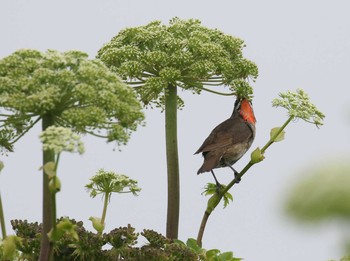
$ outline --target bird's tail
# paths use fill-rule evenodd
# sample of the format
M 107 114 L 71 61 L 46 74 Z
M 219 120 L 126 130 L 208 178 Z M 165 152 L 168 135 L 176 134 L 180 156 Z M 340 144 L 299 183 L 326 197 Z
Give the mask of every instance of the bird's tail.
M 197 172 L 197 174 L 199 174 L 210 171 L 211 170 L 218 166 L 220 158 L 219 158 L 215 155 L 210 155 L 210 153 L 209 153 L 205 155 L 205 159 L 203 164 Z

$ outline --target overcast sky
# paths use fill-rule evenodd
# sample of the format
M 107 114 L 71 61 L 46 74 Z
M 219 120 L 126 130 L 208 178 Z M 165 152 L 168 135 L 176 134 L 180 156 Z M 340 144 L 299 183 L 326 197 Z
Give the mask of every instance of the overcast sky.
M 74 49 L 86 51 L 93 59 L 99 49 L 123 28 L 143 25 L 153 20 L 160 20 L 166 23 L 173 17 L 200 19 L 205 26 L 242 38 L 247 44 L 243 54 L 259 66 L 259 77 L 253 85 L 255 90 L 254 107 L 257 120 L 257 134 L 251 150 L 258 146 L 262 147 L 267 140 L 271 128 L 282 124 L 286 119 L 286 110 L 271 108 L 271 102 L 280 92 L 302 88 L 310 95 L 311 99 L 326 116 L 325 125 L 319 129 L 300 120 L 289 125 L 285 140 L 272 146 L 266 153 L 266 159 L 261 164 L 254 166 L 232 190 L 235 201 L 224 210 L 219 206 L 209 219 L 203 240 L 203 246 L 208 249 L 217 248 L 223 251 L 231 251 L 248 261 L 265 260 L 279 261 L 340 259 L 341 255 L 341 229 L 333 224 L 312 227 L 302 226 L 287 217 L 283 212 L 283 203 L 293 184 L 304 177 L 300 174 L 306 168 L 339 157 L 349 157 L 350 95 L 348 78 L 350 67 L 350 5 L 348 0 L 296 0 L 292 1 L 252 0 L 145 1 L 141 0 L 117 1 L 66 0 L 56 1 L 0 0 L 0 59 L 21 48 L 32 48 L 44 51 L 48 49 L 63 51 Z M 84 221 L 86 227 L 91 228 L 88 217 L 101 215 L 102 199 L 90 199 L 84 187 L 99 168 L 123 173 L 138 181 L 142 190 L 138 198 L 131 195 L 113 195 L 106 219 L 106 230 L 130 224 L 140 232 L 145 228 L 153 229 L 164 234 L 166 214 L 166 181 L 164 115 L 156 110 L 146 110 L 146 126 L 138 129 L 132 136 L 130 142 L 119 151 L 112 145 L 91 137 L 84 137 L 86 152 L 83 156 L 66 154 L 62 155 L 58 174 L 61 178 L 62 189 L 58 196 L 58 216 L 67 216 Z M 196 173 L 202 162 L 201 156 L 193 154 L 215 126 L 230 116 L 235 98 L 205 93 L 196 96 L 186 92 L 179 92 L 185 103 L 185 108 L 179 112 L 178 126 L 181 180 L 181 205 L 179 239 L 184 240 L 190 237 L 196 237 L 207 199 L 200 193 L 207 182 L 214 182 L 208 172 L 197 177 Z M 38 136 L 40 129 L 39 125 L 16 144 L 15 153 L 0 157 L 6 166 L 0 177 L 0 189 L 7 219 L 27 219 L 31 221 L 41 221 L 41 174 L 38 170 L 41 165 L 41 151 Z M 232 172 L 228 169 L 216 170 L 219 180 L 224 183 L 232 179 Z M 248 161 L 250 152 L 235 165 L 239 171 Z M 12 232 L 8 223 L 8 233 Z

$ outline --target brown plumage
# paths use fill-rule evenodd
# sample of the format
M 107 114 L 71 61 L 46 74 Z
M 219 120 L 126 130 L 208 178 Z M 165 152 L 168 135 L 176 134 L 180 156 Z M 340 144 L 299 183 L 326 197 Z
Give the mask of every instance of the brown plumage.
M 202 153 L 204 159 L 204 163 L 198 170 L 197 174 L 210 171 L 214 174 L 212 170 L 216 168 L 225 167 L 230 167 L 236 173 L 236 172 L 231 166 L 243 156 L 250 147 L 255 137 L 255 123 L 256 121 L 252 107 L 250 103 L 247 99 L 236 99 L 235 106 L 233 112 L 230 118 L 226 120 L 213 129 L 202 145 L 194 154 Z

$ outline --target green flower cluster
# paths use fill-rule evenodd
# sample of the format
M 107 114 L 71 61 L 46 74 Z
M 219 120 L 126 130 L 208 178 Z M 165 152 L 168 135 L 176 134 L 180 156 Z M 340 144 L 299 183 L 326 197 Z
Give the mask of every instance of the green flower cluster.
M 322 112 L 318 110 L 314 104 L 310 102 L 309 97 L 306 92 L 301 89 L 297 89 L 296 92 L 287 91 L 286 93 L 279 93 L 280 98 L 274 99 L 272 103 L 274 107 L 282 107 L 288 110 L 289 116 L 295 118 L 299 118 L 307 122 L 315 124 L 316 126 L 323 125 L 323 120 L 325 116 Z
M 138 93 L 145 104 L 154 103 L 160 106 L 164 105 L 161 99 L 164 90 L 168 85 L 181 87 L 190 90 L 195 93 L 200 93 L 205 85 L 224 85 L 229 86 L 241 96 L 247 95 L 247 93 L 240 93 L 241 89 L 236 89 L 237 86 L 242 86 L 241 81 L 247 82 L 249 78 L 255 79 L 258 74 L 257 66 L 252 62 L 244 58 L 242 54 L 244 43 L 241 39 L 225 34 L 218 30 L 203 27 L 200 21 L 192 19 L 186 20 L 175 18 L 170 21 L 169 25 L 164 25 L 159 21 L 152 22 L 147 25 L 123 30 L 102 48 L 98 51 L 98 56 L 107 66 L 120 75 L 123 79 L 135 84 Z M 246 84 L 247 88 L 252 92 L 250 85 Z
M 57 155 L 63 151 L 72 152 L 77 152 L 80 154 L 84 154 L 84 145 L 82 141 L 80 141 L 80 136 L 72 131 L 71 129 L 63 127 L 50 126 L 44 131 L 39 135 L 40 139 L 43 144 L 43 151 L 49 150 L 53 150 Z
M 125 175 L 117 174 L 111 171 L 107 171 L 100 169 L 90 180 L 91 182 L 85 186 L 90 193 L 90 196 L 94 198 L 99 194 L 106 194 L 111 195 L 111 193 L 132 193 L 135 195 L 142 190 L 138 186 L 138 181 L 131 179 Z
M 43 117 L 50 114 L 53 118 L 55 125 L 71 128 L 74 132 L 87 133 L 106 138 L 110 141 L 116 141 L 120 144 L 126 144 L 131 131 L 135 131 L 138 124 L 142 123 L 144 116 L 139 103 L 133 90 L 125 84 L 99 60 L 89 60 L 87 54 L 79 51 L 73 51 L 61 52 L 50 50 L 44 53 L 34 50 L 24 49 L 17 51 L 0 61 L 0 137 L 1 145 L 11 149 L 11 142 L 22 135 Z

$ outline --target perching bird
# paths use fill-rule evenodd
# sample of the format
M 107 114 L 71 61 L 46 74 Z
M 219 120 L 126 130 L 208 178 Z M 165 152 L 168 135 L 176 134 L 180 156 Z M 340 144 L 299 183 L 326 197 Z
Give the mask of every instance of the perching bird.
M 236 162 L 245 154 L 250 147 L 255 137 L 255 125 L 256 121 L 251 102 L 247 99 L 237 98 L 235 102 L 234 109 L 231 117 L 215 127 L 199 149 L 194 153 L 197 154 L 201 152 L 204 158 L 204 162 L 196 174 L 211 171 L 218 186 L 219 184 L 212 169 L 224 167 L 230 167 L 234 172 L 236 178 L 236 182 L 240 182 L 237 176 L 238 172 L 231 166 Z

